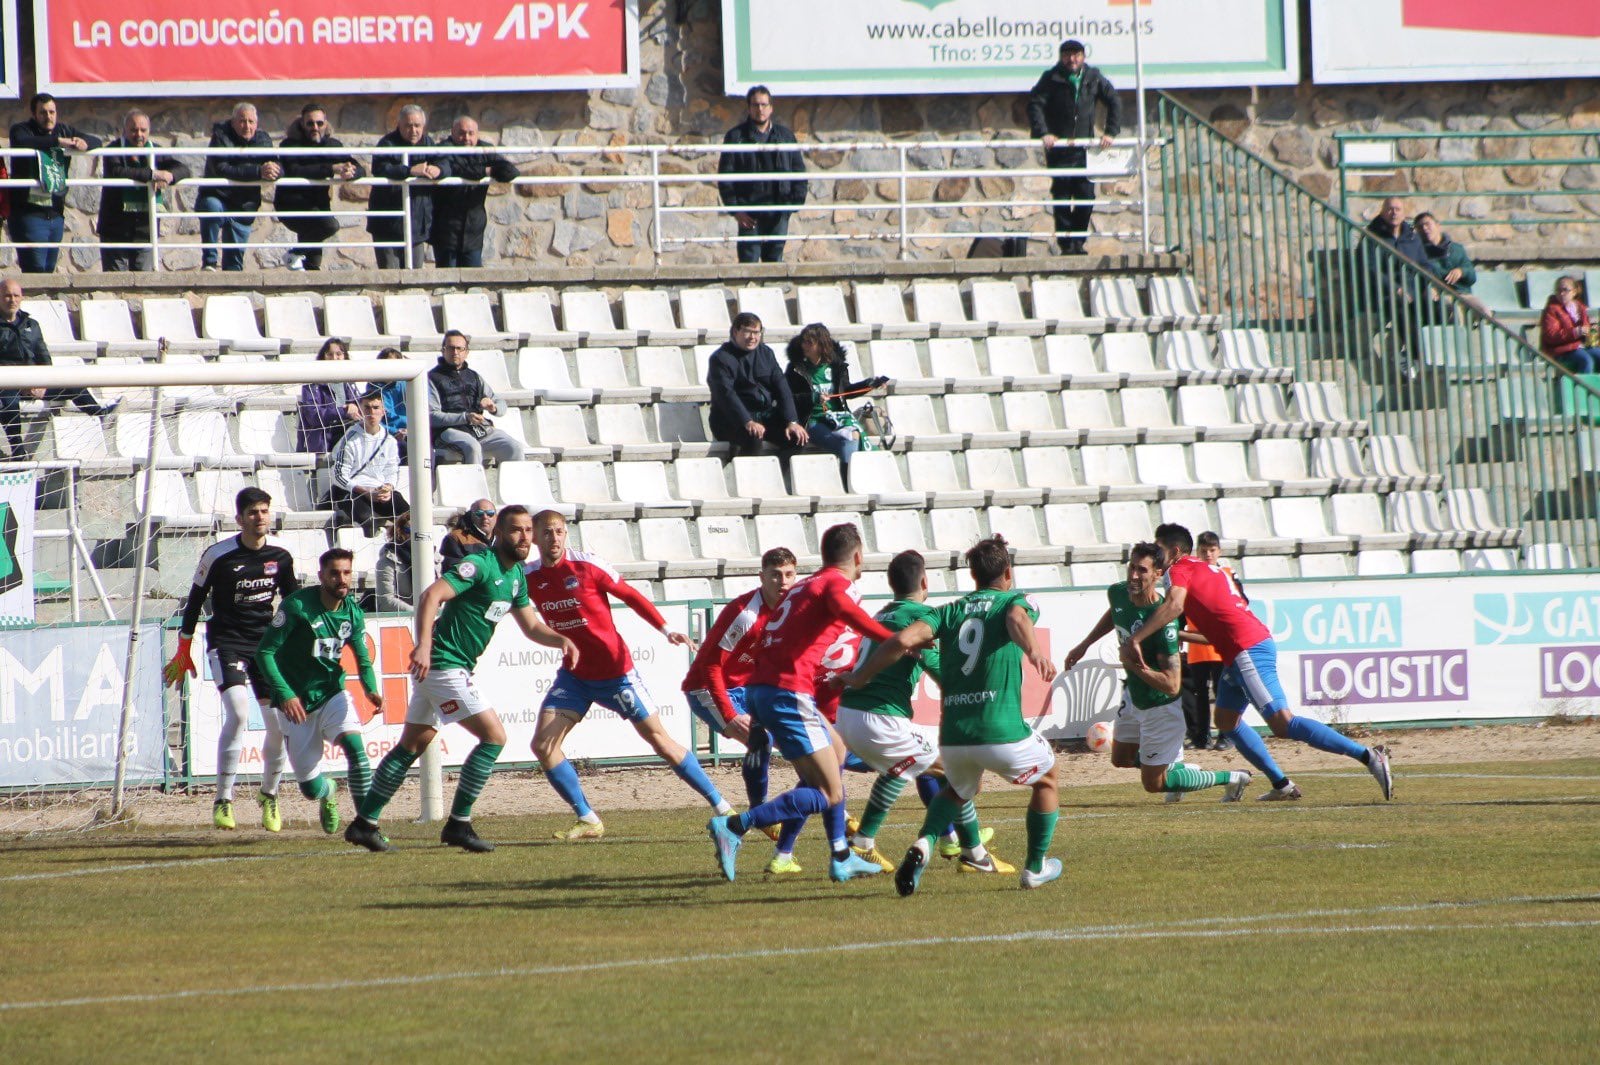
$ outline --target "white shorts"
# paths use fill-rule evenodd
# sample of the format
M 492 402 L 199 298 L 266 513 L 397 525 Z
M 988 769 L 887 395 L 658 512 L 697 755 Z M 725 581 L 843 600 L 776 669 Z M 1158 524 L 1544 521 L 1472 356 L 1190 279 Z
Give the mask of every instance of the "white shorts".
M 436 727 L 461 721 L 491 709 L 484 701 L 473 684 L 470 671 L 463 669 L 430 670 L 425 680 L 414 682 L 413 693 L 407 709 L 406 723 Z
M 333 743 L 344 733 L 360 733 L 361 726 L 354 702 L 347 691 L 341 691 L 313 710 L 308 707 L 306 721 L 299 723 L 292 722 L 281 710 L 274 710 L 285 737 L 287 755 L 297 782 L 306 783 L 318 775 L 325 742 Z
M 841 705 L 835 727 L 848 748 L 878 773 L 890 777 L 914 777 L 927 771 L 938 758 L 938 751 L 921 732 L 917 731 L 906 718 L 884 714 L 867 712 Z
M 1116 743 L 1131 743 L 1139 745 L 1139 759 L 1142 765 L 1171 765 L 1182 761 L 1183 745 L 1187 732 L 1181 699 L 1154 707 L 1138 709 L 1125 694 L 1114 725 L 1113 738 Z
M 989 771 L 1016 785 L 1029 785 L 1055 766 L 1055 754 L 1041 736 L 1035 734 L 1025 739 L 1011 743 L 943 747 L 942 755 L 946 780 L 956 795 L 964 801 L 972 799 L 978 792 L 983 772 Z

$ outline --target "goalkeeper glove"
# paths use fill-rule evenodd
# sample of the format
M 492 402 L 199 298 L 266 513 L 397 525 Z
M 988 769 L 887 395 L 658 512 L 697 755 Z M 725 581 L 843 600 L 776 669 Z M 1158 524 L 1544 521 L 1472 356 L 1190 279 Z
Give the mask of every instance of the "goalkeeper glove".
M 192 637 L 180 636 L 176 653 L 163 669 L 163 680 L 168 685 L 175 685 L 182 679 L 185 673 L 195 676 L 197 672 L 191 654 Z

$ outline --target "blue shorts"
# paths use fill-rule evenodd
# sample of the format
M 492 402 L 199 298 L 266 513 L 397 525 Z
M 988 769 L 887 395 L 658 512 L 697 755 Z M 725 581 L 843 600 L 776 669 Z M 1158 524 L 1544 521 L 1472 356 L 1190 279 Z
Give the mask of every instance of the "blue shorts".
M 765 685 L 752 685 L 745 688 L 746 705 L 754 721 L 766 729 L 783 757 L 790 760 L 831 748 L 832 743 L 828 724 L 809 695 Z
M 684 692 L 692 713 L 717 734 L 726 735 L 726 725 L 709 689 L 702 688 Z M 736 714 L 747 714 L 744 686 L 726 689 Z
M 561 712 L 581 720 L 593 704 L 598 703 L 630 722 L 641 722 L 656 712 L 651 698 L 636 670 L 631 670 L 620 678 L 596 681 L 579 679 L 563 667 L 558 669 L 554 681 L 541 706 L 541 711 Z
M 1269 638 L 1241 652 L 1222 670 L 1217 684 L 1216 709 L 1239 713 L 1253 705 L 1264 718 L 1273 716 L 1289 708 L 1290 703 L 1282 688 L 1277 675 L 1277 654 L 1275 642 Z

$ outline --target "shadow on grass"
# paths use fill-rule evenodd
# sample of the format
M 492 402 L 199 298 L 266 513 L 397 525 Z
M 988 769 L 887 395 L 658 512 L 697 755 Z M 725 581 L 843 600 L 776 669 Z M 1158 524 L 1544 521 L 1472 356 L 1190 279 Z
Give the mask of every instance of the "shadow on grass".
M 439 896 L 426 900 L 369 903 L 364 909 L 387 911 L 436 910 L 441 904 L 436 898 L 447 898 L 452 909 L 460 907 L 528 911 L 575 908 L 630 909 L 671 906 L 711 908 L 738 905 L 765 906 L 839 898 L 844 887 L 820 880 L 813 883 L 815 891 L 797 892 L 793 881 L 785 883 L 779 893 L 733 897 L 708 893 L 725 882 L 717 875 L 659 873 L 635 875 L 571 875 L 538 880 L 497 881 L 492 883 L 462 882 L 433 885 Z M 851 898 L 876 898 L 898 902 L 886 875 L 882 894 L 844 896 Z M 771 884 L 757 874 L 739 883 Z

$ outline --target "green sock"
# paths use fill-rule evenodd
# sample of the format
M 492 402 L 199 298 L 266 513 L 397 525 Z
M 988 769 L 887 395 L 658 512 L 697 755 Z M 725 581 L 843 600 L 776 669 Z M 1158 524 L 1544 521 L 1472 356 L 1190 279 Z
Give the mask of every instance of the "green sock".
M 1228 784 L 1230 774 L 1225 771 L 1208 771 L 1195 768 L 1185 763 L 1176 763 L 1169 766 L 1166 771 L 1164 792 L 1190 792 Z
M 955 827 L 958 840 L 963 848 L 970 851 L 982 845 L 981 830 L 975 805 L 971 799 L 962 804 L 955 820 Z
M 947 825 L 957 818 L 962 802 L 947 789 L 940 791 L 928 805 L 925 818 L 919 835 L 931 842 L 937 840 Z
M 340 736 L 339 743 L 345 752 L 348 768 L 347 783 L 353 802 L 358 810 L 361 806 L 371 785 L 372 771 L 366 755 L 364 743 L 359 735 L 348 733 Z
M 475 802 L 488 782 L 496 761 L 503 750 L 503 745 L 484 742 L 478 744 L 469 754 L 462 766 L 451 811 L 451 817 L 464 820 L 470 819 Z
M 873 839 L 881 828 L 890 810 L 907 786 L 907 781 L 902 777 L 894 777 L 879 775 L 876 779 L 871 790 L 868 802 L 863 812 L 857 835 L 864 838 Z
M 309 782 L 300 782 L 299 786 L 302 796 L 309 800 L 319 801 L 325 797 L 330 786 L 325 776 L 320 774 Z
M 1043 863 L 1051 844 L 1058 819 L 1058 811 L 1040 812 L 1029 809 L 1026 816 L 1028 846 L 1026 867 L 1029 872 L 1040 873 L 1043 869 Z
M 397 745 L 387 753 L 378 766 L 371 785 L 359 806 L 359 817 L 375 823 L 385 807 L 403 782 L 411 766 L 419 758 L 419 753 L 409 751 Z

